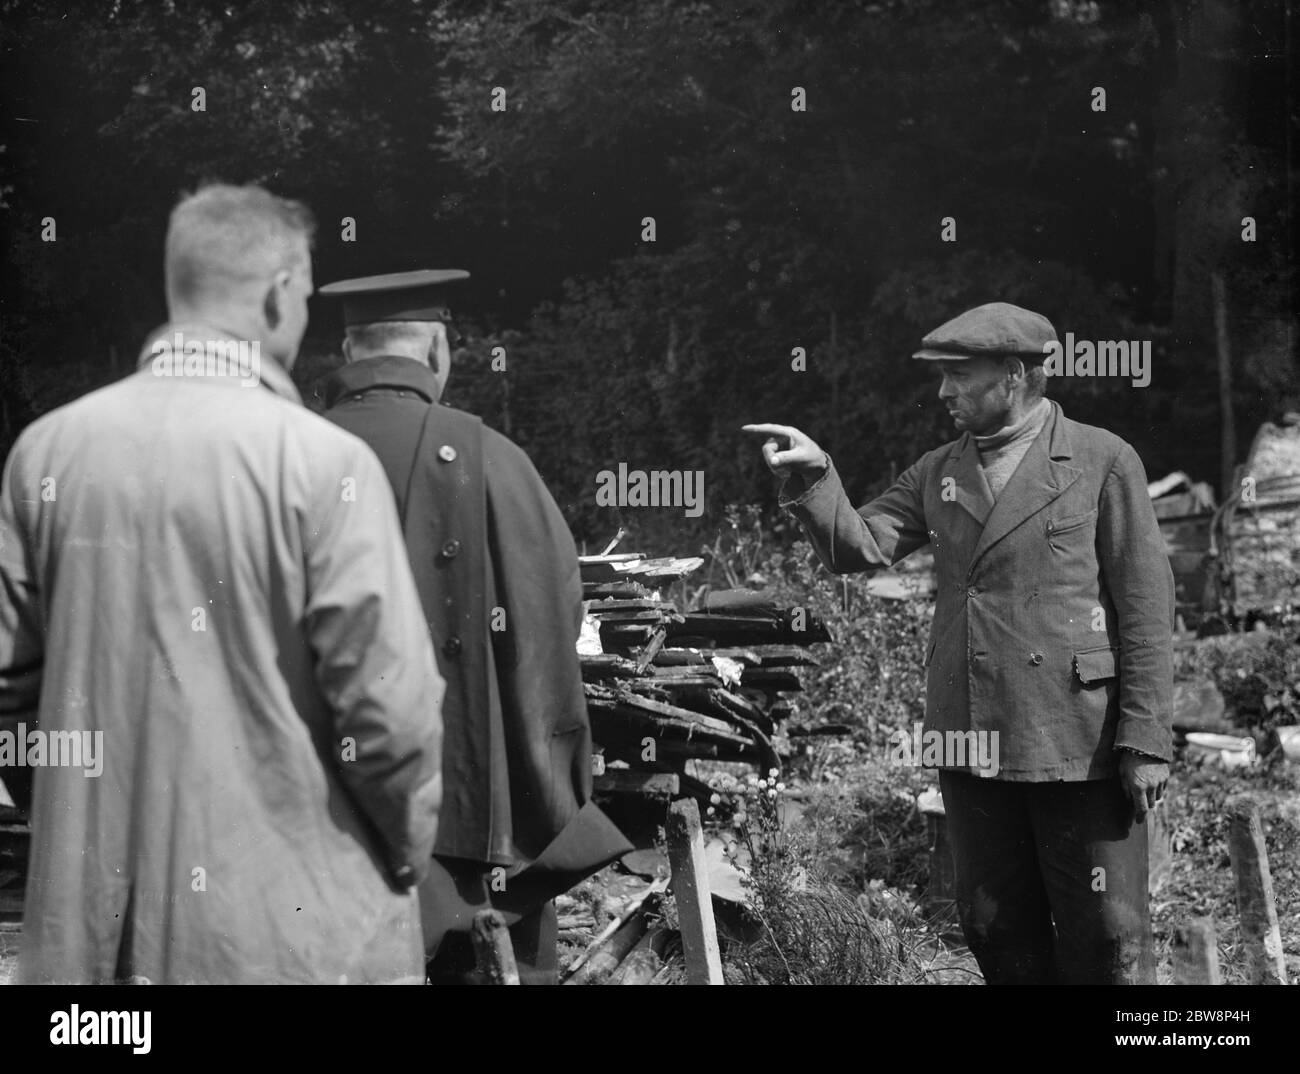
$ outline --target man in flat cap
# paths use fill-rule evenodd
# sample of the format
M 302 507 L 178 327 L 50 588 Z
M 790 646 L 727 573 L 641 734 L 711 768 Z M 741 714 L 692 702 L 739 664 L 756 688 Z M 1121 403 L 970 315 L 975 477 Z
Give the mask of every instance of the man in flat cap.
M 424 965 L 416 881 L 426 871 L 437 828 L 441 778 L 439 705 L 442 689 L 387 481 L 371 449 L 304 407 L 289 375 L 306 324 L 312 223 L 306 208 L 256 187 L 212 185 L 184 198 L 172 213 L 166 240 L 166 298 L 171 320 L 147 340 L 135 374 L 45 415 L 25 430 L 10 454 L 0 494 L 0 732 L 42 752 L 34 783 L 20 978 L 28 983 L 423 983 Z
M 471 415 L 440 403 L 451 368 L 446 290 L 469 275 L 460 270 L 423 271 L 346 280 L 320 289 L 343 300 L 346 364 L 325 383 L 326 416 L 368 442 L 379 456 L 398 499 L 407 545 L 429 628 L 448 688 L 445 701 L 444 808 L 432 868 L 420 891 L 431 980 L 442 984 L 470 980 L 475 961 L 468 933 L 475 911 L 491 906 L 507 920 L 523 983 L 553 983 L 557 976 L 557 927 L 553 897 L 633 848 L 591 800 L 591 737 L 575 645 L 582 619 L 580 578 L 575 545 L 558 507 L 524 452 Z
M 766 437 L 764 459 L 784 481 L 780 502 L 803 524 L 826 567 L 837 573 L 877 570 L 928 544 L 934 553 L 937 600 L 928 652 L 925 734 L 944 744 L 937 767 L 952 840 L 961 920 L 969 944 L 989 983 L 1155 983 L 1147 897 L 1146 814 L 1162 796 L 1171 755 L 1173 580 L 1139 458 L 1128 444 L 1108 432 L 1070 420 L 1045 395 L 1044 351 L 1057 335 L 1046 318 L 1007 303 L 991 303 L 966 312 L 928 335 L 913 357 L 931 363 L 941 377 L 939 394 L 961 436 L 917 460 L 880 496 L 855 511 L 828 456 L 804 432 L 775 424 L 744 427 Z M 976 744 L 994 750 L 993 764 L 975 764 Z

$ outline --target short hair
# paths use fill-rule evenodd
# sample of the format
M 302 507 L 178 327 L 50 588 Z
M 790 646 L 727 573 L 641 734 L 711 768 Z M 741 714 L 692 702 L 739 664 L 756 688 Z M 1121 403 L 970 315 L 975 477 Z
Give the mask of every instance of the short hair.
M 1034 397 L 1042 397 L 1046 395 L 1047 379 L 1044 364 L 1040 362 L 1036 362 L 1026 365 L 1025 379 L 1028 391 Z
M 183 197 L 171 213 L 165 246 L 165 277 L 168 303 L 187 302 L 236 282 L 270 277 L 295 261 L 302 241 L 310 248 L 316 226 L 310 210 L 299 201 L 281 198 L 256 185 L 237 186 L 213 182 Z
M 1004 355 L 1004 362 L 1017 361 L 1021 364 L 1028 395 L 1035 398 L 1045 396 L 1047 378 L 1043 362 L 1023 355 Z
M 417 356 L 413 352 L 426 353 L 434 338 L 433 322 L 403 320 L 371 322 L 349 325 L 345 330 L 354 358 L 358 359 L 387 352 L 412 357 Z

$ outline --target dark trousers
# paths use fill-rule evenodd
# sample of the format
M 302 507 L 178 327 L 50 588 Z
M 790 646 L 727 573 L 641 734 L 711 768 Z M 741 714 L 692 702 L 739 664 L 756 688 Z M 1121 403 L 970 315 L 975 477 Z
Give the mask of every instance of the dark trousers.
M 988 984 L 1155 984 L 1155 973 L 1148 903 L 1148 849 L 1145 823 L 1137 824 L 1118 779 L 1041 783 L 1008 782 L 945 771 L 939 775 L 955 868 L 958 910 L 966 940 Z
M 558 922 L 554 902 L 548 901 L 534 911 L 525 915 L 508 928 L 511 942 L 522 985 L 553 985 L 558 983 Z M 430 984 L 476 984 L 476 957 L 470 936 L 467 932 L 452 931 L 445 934 L 436 952 L 426 965 Z

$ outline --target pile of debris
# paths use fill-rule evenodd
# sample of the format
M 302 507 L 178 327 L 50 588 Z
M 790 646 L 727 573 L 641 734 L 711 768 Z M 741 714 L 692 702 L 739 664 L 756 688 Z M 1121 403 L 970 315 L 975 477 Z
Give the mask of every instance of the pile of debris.
M 702 565 L 700 558 L 653 558 L 633 553 L 581 557 L 586 622 L 578 646 L 593 736 L 597 746 L 597 790 L 634 792 L 667 800 L 686 788 L 683 764 L 689 757 L 754 763 L 761 771 L 780 766 L 771 735 L 792 710 L 786 695 L 802 689 L 800 670 L 818 664 L 807 647 L 832 640 L 823 623 L 805 607 L 781 608 L 760 592 L 744 589 L 710 592 L 698 610 L 684 610 L 663 596 L 663 590 Z M 602 770 L 600 758 L 616 766 Z
M 1300 414 L 1288 414 L 1281 425 L 1264 423 L 1255 437 L 1245 466 L 1239 470 L 1237 487 L 1214 518 L 1213 534 L 1229 604 L 1236 615 L 1300 604 Z

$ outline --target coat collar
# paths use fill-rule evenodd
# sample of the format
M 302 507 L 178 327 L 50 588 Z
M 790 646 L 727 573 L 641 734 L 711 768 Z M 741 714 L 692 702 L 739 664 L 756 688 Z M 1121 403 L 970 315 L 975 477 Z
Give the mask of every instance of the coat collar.
M 988 549 L 1058 497 L 1081 476 L 1082 470 L 1065 462 L 1074 456 L 1067 421 L 1058 403 L 1051 401 L 1052 411 L 1044 426 L 988 513 L 971 559 L 971 570 Z M 966 454 L 973 454 L 978 468 L 978 452 L 968 433 L 962 439 L 967 442 Z
M 437 380 L 432 368 L 416 360 L 398 356 L 380 356 L 347 363 L 327 378 L 322 389 L 324 401 L 327 408 L 335 406 L 346 396 L 376 388 L 395 388 L 413 391 L 431 404 L 438 402 Z
M 167 356 L 175 355 L 177 367 L 183 360 L 183 346 L 181 354 L 175 354 L 178 336 L 182 344 L 187 341 L 214 342 L 238 342 L 238 338 L 225 330 L 212 325 L 198 322 L 167 322 L 147 336 L 137 361 L 137 368 L 142 371 L 148 369 L 156 375 L 185 376 L 181 369 L 160 364 L 159 343 L 168 344 Z M 301 397 L 288 372 L 279 362 L 271 358 L 260 357 L 250 377 L 219 375 L 196 376 L 191 379 L 203 379 L 215 384 L 252 387 L 260 384 L 282 398 L 301 405 Z

